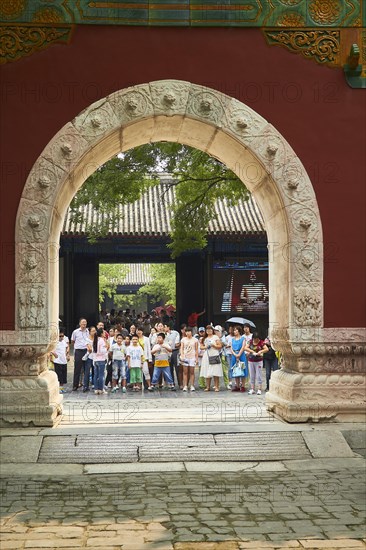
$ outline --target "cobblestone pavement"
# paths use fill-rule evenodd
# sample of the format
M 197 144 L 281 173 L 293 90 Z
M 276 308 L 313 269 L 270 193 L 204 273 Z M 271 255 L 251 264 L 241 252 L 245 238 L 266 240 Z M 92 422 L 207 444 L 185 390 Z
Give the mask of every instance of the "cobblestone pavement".
M 161 472 L 141 474 L 58 476 L 56 464 L 54 476 L 14 477 L 1 477 L 2 508 L 1 550 L 80 548 L 112 550 L 218 550 L 304 548 L 310 549 L 365 548 L 365 469 L 361 467 L 314 470 L 310 468 L 297 471 L 250 471 L 230 473 L 204 472 Z

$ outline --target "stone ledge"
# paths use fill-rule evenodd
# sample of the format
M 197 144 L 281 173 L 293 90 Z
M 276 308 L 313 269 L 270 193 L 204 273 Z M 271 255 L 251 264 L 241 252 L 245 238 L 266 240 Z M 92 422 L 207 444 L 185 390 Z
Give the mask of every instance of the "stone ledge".
M 17 463 L 20 461 L 23 463 L 37 463 L 39 452 L 42 444 L 43 438 L 42 436 L 35 436 L 30 438 L 26 436 L 18 436 L 16 437 L 2 437 L 0 443 L 0 456 L 2 465 L 9 463 Z
M 56 469 L 55 464 L 41 464 L 37 463 L 33 464 L 18 463 L 18 468 L 15 467 L 14 463 L 9 464 L 2 464 L 0 473 L 1 477 L 14 477 L 15 473 L 17 477 L 42 476 L 52 477 L 54 479 L 56 471 L 57 473 L 57 477 L 62 476 L 79 475 L 83 474 L 83 466 L 79 464 L 58 464 Z
M 314 458 L 324 458 L 329 457 L 333 458 L 350 457 L 354 457 L 354 454 L 341 432 L 337 430 L 331 432 L 322 430 L 318 430 L 311 432 L 305 432 L 302 434 L 306 444 Z
M 153 462 L 155 463 L 134 463 L 112 464 L 108 463 L 104 464 L 88 464 L 84 466 L 84 474 L 99 474 L 132 473 L 167 472 L 178 472 L 187 470 L 183 462 L 177 462 L 159 463 Z
M 78 463 L 66 463 L 57 465 L 57 476 L 64 477 L 86 475 L 104 475 L 124 473 L 133 475 L 139 473 L 161 473 L 165 475 L 167 471 L 176 472 L 207 473 L 208 466 L 213 468 L 212 471 L 230 474 L 232 472 L 289 472 L 332 471 L 337 470 L 341 471 L 347 468 L 364 472 L 366 467 L 366 459 L 357 457 L 353 458 L 329 458 L 297 460 L 291 460 L 261 463 L 231 463 L 227 469 L 222 462 L 188 462 L 152 463 L 130 463 L 116 464 L 106 463 L 85 465 Z M 14 477 L 15 470 L 17 476 L 23 477 L 36 476 L 50 477 L 54 478 L 55 472 L 55 464 L 37 463 L 14 463 L 2 464 L 0 475 L 1 478 Z

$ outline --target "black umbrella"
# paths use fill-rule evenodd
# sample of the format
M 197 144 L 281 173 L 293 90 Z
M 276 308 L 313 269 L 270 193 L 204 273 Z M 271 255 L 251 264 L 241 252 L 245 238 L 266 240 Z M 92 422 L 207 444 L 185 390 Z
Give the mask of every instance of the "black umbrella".
M 247 319 L 239 317 L 232 317 L 226 321 L 226 323 L 241 324 L 239 325 L 249 324 L 251 327 L 256 328 L 256 325 L 251 321 Z

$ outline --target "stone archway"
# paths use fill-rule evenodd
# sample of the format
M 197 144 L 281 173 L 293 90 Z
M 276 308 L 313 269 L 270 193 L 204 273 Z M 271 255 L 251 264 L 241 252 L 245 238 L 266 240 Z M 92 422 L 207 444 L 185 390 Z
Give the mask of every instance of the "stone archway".
M 362 368 L 362 334 L 358 331 L 347 333 L 342 350 L 338 343 L 338 331 L 323 329 L 323 249 L 321 221 L 313 187 L 303 165 L 284 138 L 266 120 L 242 103 L 217 91 L 181 81 L 167 80 L 140 85 L 117 92 L 93 104 L 60 130 L 43 151 L 29 174 L 18 209 L 16 232 L 16 331 L 7 333 L 2 372 L 1 387 L 5 400 L 2 415 L 3 422 L 51 425 L 62 408 L 55 374 L 47 370 L 45 353 L 57 333 L 58 297 L 58 253 L 59 237 L 66 210 L 77 190 L 95 169 L 118 153 L 151 141 L 172 141 L 187 144 L 202 150 L 222 161 L 240 177 L 256 199 L 264 218 L 269 242 L 270 280 L 270 324 L 275 345 L 284 355 L 286 368 L 275 374 L 267 400 L 268 406 L 289 421 L 304 421 L 311 419 L 342 417 L 350 412 L 361 413 L 365 381 L 360 375 Z M 355 399 L 346 406 L 342 403 L 346 391 Z M 21 418 L 17 407 L 20 399 L 22 403 Z M 348 346 L 351 340 L 359 345 Z

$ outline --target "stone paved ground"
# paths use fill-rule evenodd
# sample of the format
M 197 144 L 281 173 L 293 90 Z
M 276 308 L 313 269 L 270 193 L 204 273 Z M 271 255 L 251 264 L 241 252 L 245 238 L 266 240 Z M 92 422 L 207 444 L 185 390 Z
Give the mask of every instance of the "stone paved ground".
M 180 392 L 162 391 L 153 395 L 146 392 L 144 396 L 140 394 L 109 394 L 101 397 L 94 395 L 86 397 L 90 394 L 65 394 L 64 399 L 61 426 L 73 425 L 108 424 L 121 424 L 126 425 L 146 423 L 200 423 L 219 423 L 223 424 L 232 422 L 244 424 L 253 423 L 282 423 L 275 420 L 274 416 L 266 410 L 264 395 L 258 396 L 224 391 L 218 393 L 210 392 L 210 394 L 198 391 L 192 394 Z
M 139 474 L 58 476 L 56 464 L 54 476 L 14 477 L 1 477 L 2 510 L 1 550 L 80 548 L 111 550 L 220 550 L 296 548 L 318 549 L 327 548 L 365 548 L 365 468 L 360 466 L 314 470 L 310 467 L 295 471 L 251 471 L 227 473 L 207 472 L 163 472 Z
M 63 415 L 61 423 L 62 427 L 92 424 L 104 425 L 124 425 L 160 423 L 218 423 L 239 422 L 243 424 L 254 421 L 258 423 L 275 421 L 273 415 L 266 410 L 265 401 L 265 391 L 259 396 L 233 392 L 226 389 L 221 379 L 221 388 L 219 393 L 212 391 L 208 393 L 198 387 L 198 368 L 196 379 L 196 392 L 184 392 L 177 387 L 177 391 L 173 392 L 168 388 L 158 389 L 151 393 L 146 390 L 142 392 L 134 392 L 130 388 L 125 395 L 119 390 L 114 395 L 108 387 L 106 395 L 95 395 L 93 390 L 84 393 L 80 387 L 77 392 L 72 392 L 73 361 L 71 361 L 68 370 L 68 383 L 65 387 L 66 391 L 63 401 Z M 263 389 L 266 385 L 265 375 L 263 371 Z
M 73 360 L 68 364 L 68 375 L 67 373 L 68 382 L 64 387 L 65 391 L 64 398 L 64 402 L 82 402 L 86 400 L 92 401 L 100 399 L 106 401 L 118 399 L 119 400 L 142 400 L 150 402 L 155 401 L 161 401 L 161 399 L 174 401 L 178 398 L 184 398 L 188 403 L 190 399 L 200 398 L 209 396 L 212 399 L 218 399 L 232 395 L 235 396 L 238 394 L 226 388 L 222 378 L 220 378 L 220 393 L 214 393 L 212 384 L 212 391 L 208 394 L 201 389 L 198 384 L 199 376 L 199 370 L 196 366 L 195 383 L 196 392 L 184 392 L 176 385 L 176 391 L 172 392 L 167 386 L 162 389 L 156 388 L 154 392 L 150 392 L 145 389 L 139 392 L 134 392 L 130 386 L 124 395 L 120 390 L 115 394 L 111 394 L 111 388 L 105 387 L 108 395 L 100 396 L 95 395 L 92 385 L 89 392 L 84 393 L 81 386 L 76 392 L 72 391 L 73 369 Z M 266 386 L 266 378 L 265 369 L 262 367 L 262 395 L 257 400 L 264 402 Z M 248 396 L 249 382 L 248 378 L 246 381 L 246 393 L 239 396 L 242 397 L 249 397 L 251 399 L 257 399 L 257 396 Z
M 65 394 L 63 419 L 56 429 L 2 429 L 2 475 L 0 482 L 2 532 L 0 542 L 0 549 L 24 549 L 155 550 L 224 550 L 304 548 L 310 549 L 335 548 L 365 548 L 365 461 L 350 450 L 340 431 L 347 428 L 356 450 L 363 448 L 362 427 L 321 425 L 319 434 L 312 425 L 289 425 L 265 411 L 265 395 L 232 394 L 224 389 L 218 394 L 171 392 L 167 390 L 154 393 L 98 396 L 77 392 Z M 150 434 L 212 434 L 215 441 L 227 433 L 250 433 L 264 441 L 264 435 L 276 432 L 299 431 L 314 458 L 310 459 L 266 462 L 266 456 L 256 462 L 206 462 L 188 462 L 89 464 L 66 464 L 61 455 L 52 463 L 38 463 L 43 439 L 72 438 L 72 445 L 94 437 L 96 448 L 101 445 L 101 435 Z M 235 449 L 234 438 L 228 448 Z

